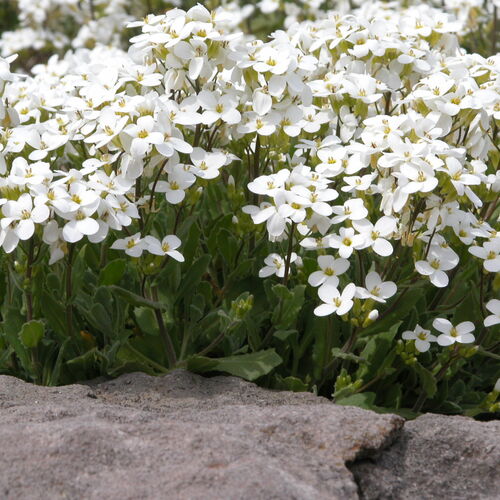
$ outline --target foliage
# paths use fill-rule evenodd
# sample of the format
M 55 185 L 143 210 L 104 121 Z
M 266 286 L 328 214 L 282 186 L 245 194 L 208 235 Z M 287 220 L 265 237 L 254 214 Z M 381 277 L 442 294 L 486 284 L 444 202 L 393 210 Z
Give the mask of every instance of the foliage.
M 0 268 L 1 279 L 0 372 L 51 386 L 138 370 L 157 375 L 178 367 L 205 374 L 228 373 L 277 389 L 317 392 L 338 402 L 411 417 L 423 410 L 472 415 L 499 411 L 500 303 L 496 298 L 500 287 L 499 190 L 500 55 L 495 53 L 495 10 L 470 6 L 453 12 L 424 5 L 339 5 L 342 13 L 316 9 L 314 3 L 261 1 L 257 6 L 230 4 L 209 11 L 200 5 L 134 21 L 133 17 L 166 9 L 164 2 L 80 2 L 76 11 L 67 2 L 53 0 L 53 16 L 36 52 L 36 37 L 49 12 L 18 1 L 19 29 L 2 34 L 0 68 Z M 32 68 L 31 77 L 10 73 L 11 52 L 22 31 L 33 30 L 20 49 L 22 66 L 32 66 L 45 54 L 61 53 Z M 268 41 L 254 40 L 251 35 L 272 33 Z M 484 55 L 467 53 L 459 44 Z

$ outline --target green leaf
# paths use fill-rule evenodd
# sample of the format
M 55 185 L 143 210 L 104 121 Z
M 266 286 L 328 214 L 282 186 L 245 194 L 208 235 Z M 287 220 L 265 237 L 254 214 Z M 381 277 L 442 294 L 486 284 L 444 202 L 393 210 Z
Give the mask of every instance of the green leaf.
M 376 394 L 372 392 L 364 392 L 349 396 L 334 402 L 337 404 L 349 406 L 356 406 L 365 409 L 374 411 L 381 414 L 387 414 L 387 413 L 399 415 L 406 419 L 414 419 L 419 415 L 414 412 L 406 408 L 395 409 L 393 408 L 386 408 L 375 405 Z
M 234 260 L 238 249 L 238 243 L 235 237 L 226 229 L 221 229 L 217 235 L 217 245 L 219 253 L 221 254 L 226 264 L 232 269 Z
M 98 372 L 98 366 L 103 357 L 101 353 L 95 348 L 93 348 L 81 355 L 66 362 L 66 365 L 70 371 L 75 380 L 83 380 L 95 377 Z
M 167 373 L 167 369 L 149 358 L 138 350 L 133 347 L 128 343 L 121 346 L 116 355 L 117 365 L 107 371 L 110 375 L 115 376 L 119 374 L 134 371 L 141 371 L 151 375 L 155 375 L 159 373 Z
M 339 358 L 343 360 L 353 361 L 354 362 L 359 364 L 361 363 L 365 363 L 366 361 L 365 359 L 359 356 L 353 355 L 355 354 L 343 352 L 340 348 L 332 348 L 331 353 L 333 358 Z
M 385 406 L 393 408 L 399 408 L 401 404 L 403 395 L 402 388 L 402 384 L 396 383 L 391 385 L 387 389 L 385 394 L 384 405 Z
M 185 258 L 186 265 L 190 266 L 193 262 L 194 256 L 199 247 L 201 233 L 198 225 L 194 222 L 196 218 L 194 217 L 185 221 L 185 228 L 181 226 L 181 231 L 179 231 L 179 234 L 184 244 L 183 243 L 182 253 Z M 182 237 L 183 232 L 188 233 L 186 237 Z
M 130 291 L 115 285 L 109 287 L 114 294 L 125 301 L 134 306 L 140 307 L 142 306 L 160 310 L 164 310 L 168 307 L 166 305 L 159 302 L 152 301 Z
M 226 372 L 250 381 L 256 380 L 260 377 L 269 373 L 276 367 L 282 363 L 282 358 L 276 353 L 274 349 L 269 349 L 264 351 L 260 351 L 249 354 L 227 357 L 218 359 L 216 370 Z
M 65 340 L 68 336 L 66 320 L 66 314 L 65 309 L 61 304 L 61 302 L 55 299 L 52 294 L 46 292 L 42 292 L 41 302 L 43 303 L 44 307 L 43 312 L 48 324 L 54 331 L 58 335 L 61 340 Z
M 264 351 L 260 351 L 248 354 L 239 355 L 222 358 L 211 358 L 199 356 L 193 356 L 187 360 L 187 369 L 201 373 L 209 371 L 221 371 L 251 381 L 258 379 L 258 378 L 271 372 L 274 368 L 282 363 L 282 358 L 276 353 L 274 349 L 269 349 Z
M 294 326 L 299 313 L 304 303 L 305 298 L 304 294 L 306 286 L 304 285 L 299 285 L 290 290 L 283 285 L 277 284 L 272 287 L 272 291 L 276 297 L 278 297 L 280 304 L 275 309 L 272 316 L 272 322 L 278 330 L 287 330 Z
M 105 338 L 111 338 L 114 329 L 112 321 L 110 316 L 110 312 L 100 303 L 94 303 L 91 308 L 90 311 L 85 314 L 86 319 L 92 326 L 105 335 Z
M 421 385 L 425 392 L 428 398 L 432 398 L 435 394 L 437 390 L 437 383 L 435 378 L 430 371 L 425 368 L 425 367 L 418 362 L 413 365 L 420 379 Z
M 101 271 L 99 277 L 99 284 L 107 286 L 114 285 L 120 281 L 125 271 L 126 267 L 126 259 L 116 259 L 108 263 Z
M 7 310 L 3 312 L 4 316 L 4 320 L 2 324 L 2 329 L 7 340 L 14 350 L 20 361 L 24 369 L 29 373 L 31 373 L 31 363 L 29 354 L 19 337 L 19 333 L 23 324 L 24 318 L 17 307 L 12 306 L 7 308 Z
M 250 272 L 255 261 L 255 257 L 250 259 L 246 259 L 240 260 L 230 273 L 226 281 L 230 281 L 236 278 L 240 279 L 249 276 Z
M 159 335 L 158 327 L 155 315 L 151 308 L 143 307 L 139 307 L 134 309 L 134 314 L 137 322 L 142 332 L 146 334 L 155 336 Z
M 444 401 L 439 407 L 440 412 L 442 412 L 446 414 L 459 414 L 463 413 L 463 410 L 461 406 L 454 402 L 450 401 Z
M 45 276 L 45 287 L 51 290 L 60 290 L 62 286 L 59 278 L 57 274 L 53 273 L 50 273 Z
M 54 367 L 51 372 L 47 384 L 49 386 L 57 386 L 60 382 L 62 363 L 63 365 L 64 353 L 65 349 L 70 340 L 71 339 L 66 339 L 61 345 L 55 362 Z
M 85 244 L 80 250 L 74 259 L 72 270 L 72 293 L 76 294 L 81 287 L 85 285 L 84 280 L 84 273 L 87 267 L 85 256 L 86 250 L 87 245 Z
M 296 392 L 305 392 L 309 391 L 309 386 L 300 379 L 296 377 L 291 376 L 284 378 L 276 374 L 276 378 L 278 383 L 278 387 L 280 390 L 284 390 Z
M 217 363 L 217 359 L 210 358 L 203 356 L 192 356 L 186 360 L 186 369 L 195 373 L 203 373 L 216 370 Z
M 19 338 L 26 347 L 31 348 L 35 348 L 43 337 L 44 333 L 44 326 L 42 322 L 37 320 L 33 320 L 24 324 L 19 334 Z
M 376 396 L 374 392 L 363 392 L 346 397 L 335 401 L 336 404 L 350 406 L 355 406 L 366 409 L 373 409 Z
M 177 295 L 177 300 L 180 300 L 193 294 L 206 271 L 211 259 L 211 255 L 205 254 L 195 261 L 189 268 L 185 276 L 183 277 L 180 288 Z
M 290 330 L 278 330 L 273 333 L 273 336 L 284 342 L 287 341 L 287 340 L 290 336 L 298 334 L 298 332 L 295 328 Z
M 369 339 L 365 347 L 361 353 L 361 358 L 365 359 L 367 362 L 360 367 L 357 374 L 357 378 L 368 380 L 375 376 L 378 371 L 383 368 L 384 370 L 388 368 L 385 362 L 386 358 L 392 347 L 393 341 L 402 322 L 400 321 L 391 326 L 389 330 L 375 335 Z

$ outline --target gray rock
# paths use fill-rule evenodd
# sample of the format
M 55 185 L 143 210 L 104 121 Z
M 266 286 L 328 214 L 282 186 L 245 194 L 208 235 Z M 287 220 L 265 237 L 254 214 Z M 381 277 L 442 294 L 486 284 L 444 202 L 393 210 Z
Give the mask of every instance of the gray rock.
M 427 414 L 405 424 L 404 429 L 397 441 L 389 448 L 373 459 L 355 462 L 351 467 L 360 488 L 360 497 L 368 500 L 414 500 L 472 500 L 500 499 L 500 421 L 480 422 L 464 417 Z
M 156 379 L 143 374 L 131 374 L 92 387 L 79 385 L 51 388 L 37 387 L 9 377 L 0 377 L 0 496 L 1 500 L 62 499 L 136 500 L 161 499 L 183 500 L 238 499 L 266 500 L 275 499 L 349 499 L 358 497 L 357 486 L 345 464 L 371 454 L 389 445 L 397 436 L 403 424 L 402 418 L 392 415 L 380 415 L 357 408 L 338 406 L 312 395 L 268 391 L 236 378 L 227 377 L 203 378 L 180 370 Z

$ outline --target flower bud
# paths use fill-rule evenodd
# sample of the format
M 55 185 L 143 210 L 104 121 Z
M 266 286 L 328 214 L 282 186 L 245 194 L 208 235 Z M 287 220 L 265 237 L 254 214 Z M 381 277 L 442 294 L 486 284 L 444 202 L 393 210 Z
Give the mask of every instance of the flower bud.
M 374 310 L 370 311 L 365 320 L 363 323 L 363 327 L 365 328 L 370 325 L 378 319 L 379 315 L 379 313 L 377 309 L 372 309 Z

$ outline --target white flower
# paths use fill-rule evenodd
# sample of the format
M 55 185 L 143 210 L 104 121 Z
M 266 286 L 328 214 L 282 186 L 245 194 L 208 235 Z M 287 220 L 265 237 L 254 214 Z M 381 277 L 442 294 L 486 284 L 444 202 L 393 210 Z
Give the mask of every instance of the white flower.
M 90 143 L 94 143 L 97 148 L 101 148 L 109 143 L 122 131 L 128 120 L 126 116 L 119 117 L 115 112 L 108 108 L 103 111 L 98 120 L 98 128 L 94 133 L 84 139 L 85 142 Z
M 366 275 L 365 282 L 366 288 L 357 287 L 356 294 L 359 298 L 366 299 L 372 299 L 378 302 L 385 303 L 387 299 L 393 296 L 397 291 L 397 287 L 395 283 L 391 281 L 383 282 L 379 274 L 375 272 L 371 272 Z
M 21 186 L 27 185 L 30 186 L 35 186 L 41 184 L 47 178 L 51 179 L 53 175 L 47 163 L 39 162 L 29 165 L 25 159 L 19 156 L 14 159 L 9 177 L 10 181 L 14 184 Z
M 243 211 L 251 216 L 254 223 L 259 224 L 266 221 L 266 227 L 268 232 L 271 237 L 280 237 L 284 232 L 286 228 L 286 225 L 289 220 L 280 210 L 281 207 L 287 203 L 287 197 L 285 191 L 278 191 L 274 197 L 274 206 L 267 202 L 261 203 L 259 207 L 253 206 L 247 206 L 243 207 Z
M 388 216 L 384 216 L 378 220 L 375 225 L 365 219 L 357 221 L 353 221 L 353 227 L 365 238 L 364 247 L 372 247 L 374 252 L 381 256 L 387 257 L 393 253 L 393 248 L 390 242 L 386 238 L 392 234 L 396 229 L 396 218 Z
M 143 241 L 144 241 L 147 250 L 152 254 L 162 256 L 167 255 L 180 262 L 184 262 L 184 257 L 180 252 L 176 250 L 181 244 L 181 240 L 177 236 L 173 235 L 165 236 L 161 242 L 156 238 L 152 236 L 146 236 Z
M 372 182 L 375 178 L 377 174 L 368 174 L 361 176 L 346 176 L 342 179 L 347 185 L 340 188 L 344 192 L 361 191 L 365 191 L 370 188 Z
M 489 272 L 495 273 L 500 272 L 500 239 L 496 237 L 496 239 L 486 242 L 482 246 L 471 246 L 467 249 L 471 254 L 479 258 L 483 259 L 483 265 L 485 270 Z
M 49 152 L 59 148 L 67 142 L 68 138 L 67 136 L 55 134 L 47 131 L 40 134 L 38 132 L 34 132 L 28 136 L 27 143 L 35 149 L 30 153 L 29 158 L 30 160 L 35 161 L 42 160 L 47 156 Z
M 339 282 L 338 276 L 346 272 L 350 265 L 348 260 L 341 258 L 336 259 L 332 256 L 328 255 L 323 255 L 318 257 L 318 264 L 321 270 L 315 271 L 309 275 L 308 282 L 310 285 L 315 287 L 328 284 L 336 288 Z
M 475 328 L 473 323 L 469 321 L 462 322 L 455 326 L 453 326 L 451 322 L 442 318 L 436 318 L 433 322 L 433 327 L 441 333 L 437 338 L 437 343 L 442 346 L 448 346 L 454 344 L 455 342 L 462 343 L 472 343 L 475 339 L 474 335 L 471 333 Z
M 208 179 L 213 179 L 219 176 L 219 170 L 225 163 L 227 158 L 225 154 L 221 152 L 207 152 L 200 148 L 196 147 L 191 154 L 191 159 L 193 163 L 194 167 L 192 170 L 195 175 L 201 178 Z
M 62 217 L 69 221 L 64 226 L 62 230 L 62 235 L 65 241 L 72 243 L 74 243 L 82 239 L 84 235 L 94 235 L 101 229 L 96 219 L 90 217 L 95 213 L 95 208 L 91 208 L 82 206 L 81 208 L 71 213 L 61 214 Z
M 259 272 L 259 277 L 264 278 L 270 276 L 274 274 L 278 277 L 283 278 L 285 274 L 286 261 L 279 255 L 275 253 L 270 253 L 264 260 L 265 265 Z M 297 260 L 297 254 L 293 251 L 290 258 L 290 264 Z
M 430 281 L 437 287 L 442 288 L 447 286 L 449 281 L 448 277 L 445 272 L 454 268 L 458 263 L 458 257 L 451 257 L 447 255 L 439 248 L 431 248 L 427 257 L 426 260 L 421 260 L 416 262 L 415 265 L 416 270 L 421 274 L 425 276 L 429 276 Z
M 121 239 L 117 239 L 109 248 L 119 250 L 124 250 L 127 255 L 134 257 L 140 257 L 145 249 L 147 248 L 147 243 L 141 237 L 141 233 L 137 233 L 129 237 Z
M 416 349 L 420 352 L 425 352 L 429 350 L 430 346 L 430 342 L 434 342 L 437 340 L 436 336 L 432 335 L 429 330 L 424 330 L 421 326 L 417 324 L 414 331 L 406 331 L 402 333 L 402 338 L 406 340 L 414 340 Z
M 35 229 L 35 223 L 43 223 L 49 216 L 49 208 L 43 204 L 33 207 L 33 201 L 30 195 L 26 193 L 20 196 L 17 201 L 9 200 L 3 205 L 2 210 L 4 217 L 0 219 L 2 229 L 6 229 L 10 227 L 20 240 L 27 240 L 33 236 Z
M 261 0 L 261 1 L 257 3 L 257 5 L 261 11 L 262 13 L 267 14 L 271 13 L 275 11 L 279 8 L 279 2 L 276 0 Z
M 240 122 L 241 118 L 240 112 L 236 109 L 238 104 L 238 100 L 236 96 L 232 94 L 228 94 L 218 95 L 217 93 L 206 90 L 202 90 L 198 95 L 198 100 L 205 111 L 202 114 L 202 120 L 204 124 L 211 125 L 220 119 L 221 120 L 229 124 L 235 124 Z
M 185 197 L 185 191 L 195 182 L 196 178 L 192 173 L 188 172 L 179 164 L 172 172 L 168 174 L 168 181 L 159 181 L 156 186 L 156 191 L 160 193 L 165 193 L 165 197 L 168 202 L 172 204 L 177 204 L 182 202 Z
M 325 316 L 334 313 L 340 316 L 344 315 L 352 308 L 354 303 L 352 299 L 355 295 L 356 287 L 353 283 L 349 283 L 340 294 L 339 290 L 330 284 L 325 284 L 319 288 L 318 293 L 319 297 L 325 303 L 315 307 L 314 314 L 317 316 Z
M 259 176 L 259 177 L 249 183 L 247 187 L 251 192 L 262 195 L 274 196 L 275 193 L 279 190 L 283 190 L 285 186 L 285 183 L 288 179 L 290 175 L 290 171 L 286 169 L 281 169 L 275 174 Z
M 280 120 L 279 114 L 272 112 L 264 116 L 260 116 L 257 112 L 247 112 L 244 116 L 244 121 L 238 125 L 238 133 L 247 134 L 255 132 L 260 135 L 264 136 L 268 136 L 272 134 L 276 131 L 276 127 Z
M 403 181 L 408 181 L 402 183 L 402 191 L 407 194 L 418 192 L 426 193 L 432 191 L 438 184 L 438 180 L 434 174 L 434 170 L 430 164 L 422 160 L 420 161 L 415 160 L 414 163 L 403 164 L 400 168 L 401 173 L 399 178 Z
M 143 116 L 138 118 L 136 124 L 131 124 L 124 128 L 124 132 L 133 138 L 130 148 L 131 155 L 137 157 L 143 157 L 149 146 L 153 144 L 157 145 L 162 143 L 164 139 L 163 133 L 154 130 L 155 126 L 155 122 L 152 116 Z
M 377 92 L 377 84 L 375 79 L 369 75 L 355 74 L 350 74 L 343 82 L 343 90 L 349 94 L 352 98 L 358 99 L 367 104 L 371 104 L 382 98 L 382 94 Z
M 484 319 L 484 326 L 489 327 L 493 326 L 500 323 L 500 300 L 496 299 L 492 299 L 484 305 L 492 314 L 488 316 Z
M 347 259 L 352 255 L 354 249 L 359 249 L 363 247 L 364 243 L 364 237 L 360 234 L 355 234 L 354 228 L 340 228 L 339 235 L 330 235 L 329 240 L 329 245 L 333 248 L 337 248 L 339 253 L 340 257 Z
M 452 183 L 456 190 L 458 195 L 463 196 L 465 193 L 465 186 L 472 185 L 480 185 L 481 183 L 479 176 L 470 174 L 463 166 L 460 161 L 453 157 L 448 157 L 446 160 L 446 168 L 441 169 L 449 174 Z
M 333 206 L 333 213 L 338 214 L 332 218 L 332 221 L 335 225 L 348 219 L 353 221 L 357 221 L 365 218 L 368 214 L 368 210 L 365 208 L 363 200 L 358 198 L 348 199 L 342 206 Z

